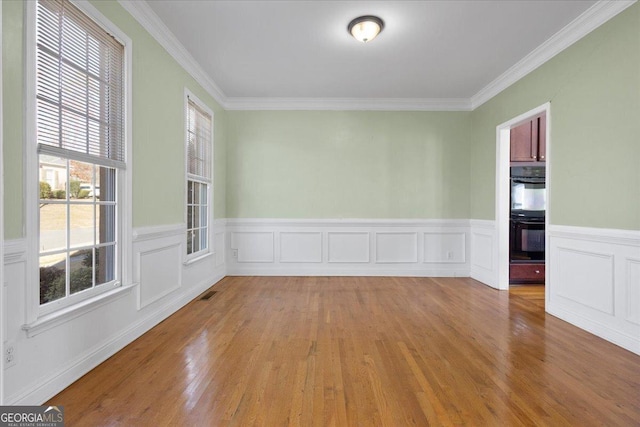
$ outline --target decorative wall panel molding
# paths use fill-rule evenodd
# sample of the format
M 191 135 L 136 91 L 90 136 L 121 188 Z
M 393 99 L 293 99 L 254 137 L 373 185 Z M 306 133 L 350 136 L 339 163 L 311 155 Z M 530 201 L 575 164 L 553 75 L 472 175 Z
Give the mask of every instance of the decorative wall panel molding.
M 178 224 L 175 224 L 159 226 L 153 226 L 136 228 L 133 232 L 133 242 L 140 242 L 148 240 L 154 240 L 166 238 L 174 236 L 180 236 L 186 234 L 186 224 L 182 223 Z
M 495 259 L 497 247 L 496 240 L 496 232 L 495 221 L 483 220 L 470 220 L 471 249 L 471 263 L 470 272 L 471 277 L 486 284 L 495 288 L 497 287 L 497 260 Z
M 640 231 L 634 231 L 573 227 L 550 225 L 548 231 L 550 252 L 549 257 L 549 280 L 546 291 L 547 299 L 546 308 L 548 312 L 590 332 L 636 353 L 640 353 Z
M 554 266 L 557 280 L 554 284 L 555 295 L 597 310 L 610 315 L 614 315 L 614 255 L 577 250 L 556 246 L 552 252 L 555 256 L 552 265 Z
M 179 243 L 175 243 L 167 246 L 139 252 L 136 264 L 138 266 L 139 276 L 137 280 L 139 284 L 138 305 L 138 310 L 161 299 L 181 287 L 181 280 L 182 252 L 183 246 Z
M 429 276 L 469 276 L 469 220 L 439 220 L 331 219 L 229 219 L 226 224 L 230 240 L 227 250 L 227 272 L 231 275 L 366 275 Z
M 322 232 L 280 232 L 280 262 L 299 263 L 318 263 L 322 262 Z
M 467 235 L 463 232 L 447 232 L 445 233 L 433 232 L 424 233 L 424 250 L 423 263 L 466 263 L 466 245 Z
M 327 232 L 328 244 L 328 263 L 370 263 L 370 235 L 368 232 L 344 231 Z
M 376 258 L 375 263 L 414 263 L 418 262 L 418 236 L 417 232 L 375 232 Z
M 224 228 L 220 231 L 215 230 L 214 235 L 215 261 L 216 268 L 222 266 L 225 262 L 226 234 Z
M 274 243 L 274 232 L 266 231 L 242 231 L 240 232 L 231 232 L 231 248 L 233 252 L 233 258 L 239 263 L 273 263 L 275 258 Z
M 636 325 L 640 326 L 640 285 L 640 259 L 626 258 L 625 281 L 626 309 L 624 314 L 625 320 Z

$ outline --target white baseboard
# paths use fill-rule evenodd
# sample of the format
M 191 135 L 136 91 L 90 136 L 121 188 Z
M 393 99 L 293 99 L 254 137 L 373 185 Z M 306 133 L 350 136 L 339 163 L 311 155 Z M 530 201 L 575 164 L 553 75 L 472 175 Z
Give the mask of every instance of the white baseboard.
M 640 355 L 640 337 L 634 336 L 623 333 L 610 326 L 593 320 L 580 314 L 550 304 L 546 309 L 548 313 L 584 330 L 634 353 Z

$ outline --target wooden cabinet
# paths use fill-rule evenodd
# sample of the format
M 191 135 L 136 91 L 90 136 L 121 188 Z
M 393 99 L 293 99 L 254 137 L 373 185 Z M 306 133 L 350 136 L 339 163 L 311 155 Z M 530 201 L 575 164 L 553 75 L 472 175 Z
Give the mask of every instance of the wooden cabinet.
M 516 264 L 510 264 L 510 283 L 517 284 L 530 284 L 545 283 L 545 264 L 541 263 L 518 263 Z
M 511 141 L 510 146 L 511 158 L 511 162 L 544 162 L 546 157 L 546 115 L 542 115 L 534 118 L 518 126 L 511 129 Z
M 537 149 L 538 153 L 538 161 L 544 162 L 546 158 L 546 114 L 538 118 L 538 145 Z

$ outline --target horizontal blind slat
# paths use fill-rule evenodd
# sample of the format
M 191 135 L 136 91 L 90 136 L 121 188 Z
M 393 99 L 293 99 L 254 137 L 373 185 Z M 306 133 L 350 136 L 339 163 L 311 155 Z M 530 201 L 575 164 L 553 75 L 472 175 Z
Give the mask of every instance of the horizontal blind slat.
M 123 69 L 124 63 L 124 47 L 111 35 L 67 0 L 39 0 L 37 11 L 37 141 L 39 147 L 48 146 L 66 152 L 77 152 L 86 162 L 90 157 L 94 163 L 99 159 L 107 159 L 109 163 L 123 167 L 125 158 L 124 139 Z
M 75 160 L 87 163 L 93 163 L 102 166 L 126 170 L 126 163 L 105 158 L 99 158 L 79 152 L 51 146 L 40 144 L 38 146 L 38 153 L 51 156 L 67 158 L 71 160 Z

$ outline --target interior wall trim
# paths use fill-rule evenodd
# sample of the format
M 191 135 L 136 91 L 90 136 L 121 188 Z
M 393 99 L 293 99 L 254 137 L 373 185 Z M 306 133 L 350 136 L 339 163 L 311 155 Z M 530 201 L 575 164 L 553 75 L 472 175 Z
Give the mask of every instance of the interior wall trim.
M 370 219 L 366 218 L 362 219 L 357 218 L 349 219 L 336 219 L 332 218 L 324 219 L 288 218 L 228 218 L 224 221 L 228 227 L 240 226 L 251 227 L 273 227 L 277 226 L 312 227 L 360 227 L 364 226 L 373 227 L 469 227 L 469 219 Z
M 119 4 L 132 15 L 135 19 L 177 62 L 181 66 L 224 108 L 225 108 L 227 98 L 224 93 L 205 71 L 201 66 L 149 6 L 145 0 L 118 0 Z
M 149 240 L 154 240 L 156 239 L 170 237 L 186 233 L 186 224 L 182 223 L 177 224 L 141 227 L 135 228 L 133 232 L 133 242 L 139 242 Z
M 477 108 L 563 51 L 635 3 L 638 0 L 622 0 L 618 1 L 600 0 L 539 46 L 470 98 L 470 105 L 472 110 Z
M 640 230 L 627 230 L 615 229 L 595 228 L 571 226 L 559 225 L 549 225 L 549 231 L 556 237 L 564 237 L 581 240 L 621 245 L 627 245 L 636 247 L 640 247 Z
M 369 111 L 472 111 L 471 99 L 465 98 L 335 98 L 248 98 L 230 97 L 226 98 L 225 107 L 228 110 L 315 110 L 342 111 L 346 110 Z
M 640 230 L 622 230 L 554 225 L 550 225 L 548 232 L 549 263 L 547 270 L 546 308 L 547 312 L 591 333 L 640 355 Z
M 228 236 L 228 242 L 225 247 L 227 271 L 228 275 L 347 276 L 403 276 L 426 277 L 444 276 L 455 277 L 469 277 L 470 271 L 469 219 L 264 219 L 250 218 L 246 219 L 227 219 L 226 232 Z
M 27 242 L 26 238 L 20 238 L 18 239 L 4 240 L 4 261 L 5 265 L 26 261 L 27 247 Z
M 339 110 L 430 111 L 472 111 L 539 67 L 552 58 L 615 16 L 634 4 L 637 0 L 599 0 L 594 5 L 483 88 L 469 98 L 446 99 L 436 98 L 274 98 L 228 97 L 220 88 L 149 6 L 145 0 L 117 0 L 183 68 L 226 110 Z
M 497 264 L 496 223 L 494 220 L 490 220 L 470 219 L 470 254 L 471 258 L 470 273 L 470 277 L 492 287 L 497 289 Z

